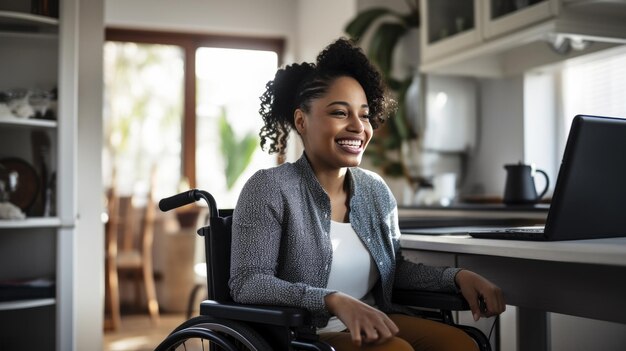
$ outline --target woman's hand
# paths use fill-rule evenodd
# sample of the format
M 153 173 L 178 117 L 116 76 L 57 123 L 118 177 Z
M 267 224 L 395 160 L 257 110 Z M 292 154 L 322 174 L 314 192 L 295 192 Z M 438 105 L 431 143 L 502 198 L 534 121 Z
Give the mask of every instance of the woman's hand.
M 328 310 L 342 321 L 351 333 L 352 340 L 355 345 L 360 346 L 364 343 L 383 343 L 387 341 L 397 334 L 399 330 L 393 321 L 384 313 L 350 296 L 340 292 L 336 292 L 325 296 L 325 302 Z
M 455 282 L 460 289 L 462 294 L 469 304 L 475 321 L 479 319 L 481 315 L 487 317 L 498 315 L 506 309 L 503 295 L 501 289 L 483 277 L 473 272 L 466 270 L 460 270 L 455 277 Z

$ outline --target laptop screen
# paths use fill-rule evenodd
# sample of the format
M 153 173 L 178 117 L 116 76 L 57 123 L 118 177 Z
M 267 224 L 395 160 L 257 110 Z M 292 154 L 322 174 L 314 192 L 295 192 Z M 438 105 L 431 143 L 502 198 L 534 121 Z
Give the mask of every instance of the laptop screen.
M 578 115 L 573 120 L 558 176 L 553 199 L 546 223 L 546 232 L 553 240 L 566 239 L 577 239 L 626 236 L 626 119 L 583 115 Z

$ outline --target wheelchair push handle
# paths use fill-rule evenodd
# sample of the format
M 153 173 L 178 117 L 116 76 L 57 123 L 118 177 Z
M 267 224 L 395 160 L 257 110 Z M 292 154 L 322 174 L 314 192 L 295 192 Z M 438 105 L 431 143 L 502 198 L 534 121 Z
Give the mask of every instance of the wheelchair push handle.
M 159 209 L 164 212 L 187 205 L 195 202 L 202 199 L 208 204 L 210 212 L 211 217 L 218 217 L 219 215 L 217 208 L 216 203 L 212 195 L 205 191 L 196 189 L 192 189 L 166 198 L 161 199 L 159 202 Z

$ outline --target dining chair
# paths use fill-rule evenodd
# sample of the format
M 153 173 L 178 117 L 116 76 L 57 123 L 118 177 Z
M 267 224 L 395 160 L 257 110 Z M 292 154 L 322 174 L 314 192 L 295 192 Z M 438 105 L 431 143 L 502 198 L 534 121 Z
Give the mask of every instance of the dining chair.
M 120 308 L 120 278 L 127 277 L 132 279 L 135 291 L 135 301 L 138 306 L 141 296 L 140 291 L 144 292 L 151 320 L 155 324 L 159 322 L 159 305 L 157 300 L 153 266 L 153 255 L 154 225 L 156 213 L 156 206 L 153 196 L 152 185 L 145 206 L 138 211 L 133 205 L 133 198 L 129 196 L 119 196 L 114 187 L 109 191 L 108 202 L 109 220 L 106 227 L 106 281 L 105 285 L 107 297 L 105 304 L 110 312 L 110 317 L 105 326 L 114 330 L 121 325 Z M 135 222 L 140 222 L 139 231 L 135 230 Z

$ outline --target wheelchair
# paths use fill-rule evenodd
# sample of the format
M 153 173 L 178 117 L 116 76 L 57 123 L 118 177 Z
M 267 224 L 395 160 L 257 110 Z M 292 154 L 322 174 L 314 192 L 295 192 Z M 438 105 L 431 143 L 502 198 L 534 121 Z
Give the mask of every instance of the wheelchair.
M 159 207 L 163 212 L 203 200 L 209 205 L 208 221 L 209 225 L 198 229 L 198 234 L 204 237 L 207 271 L 208 299 L 200 303 L 200 315 L 184 322 L 178 327 L 156 347 L 155 351 L 176 350 L 275 351 L 307 350 L 316 351 L 334 351 L 331 346 L 320 341 L 315 330 L 311 325 L 309 312 L 303 309 L 280 306 L 252 305 L 235 303 L 230 296 L 228 284 L 229 277 L 232 216 L 232 211 L 218 210 L 215 199 L 209 192 L 194 189 L 160 200 Z M 460 294 L 407 290 L 396 290 L 393 294 L 393 302 L 417 308 L 415 312 L 425 318 L 435 319 L 462 329 L 476 341 L 480 349 L 486 351 L 491 351 L 489 339 L 478 328 L 455 324 L 451 311 L 469 310 L 469 306 Z

